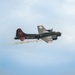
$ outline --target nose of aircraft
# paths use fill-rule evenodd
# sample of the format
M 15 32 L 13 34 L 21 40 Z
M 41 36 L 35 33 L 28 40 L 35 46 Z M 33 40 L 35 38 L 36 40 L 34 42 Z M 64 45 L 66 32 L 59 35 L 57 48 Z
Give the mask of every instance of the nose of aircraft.
M 57 35 L 60 36 L 61 36 L 61 32 L 57 32 Z

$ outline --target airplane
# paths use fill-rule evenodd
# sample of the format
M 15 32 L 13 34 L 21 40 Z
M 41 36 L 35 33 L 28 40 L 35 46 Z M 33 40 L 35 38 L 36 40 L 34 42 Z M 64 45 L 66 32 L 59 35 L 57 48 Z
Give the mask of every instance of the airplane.
M 39 25 L 38 27 L 37 25 L 38 30 L 38 34 L 27 34 L 22 31 L 21 28 L 18 28 L 16 31 L 16 37 L 13 39 L 18 40 L 24 41 L 26 39 L 37 39 L 37 40 L 41 39 L 46 42 L 48 43 L 54 41 L 52 40 L 57 40 L 59 36 L 60 37 L 61 36 L 61 32 L 52 31 L 54 30 L 52 29 L 47 30 L 43 25 Z

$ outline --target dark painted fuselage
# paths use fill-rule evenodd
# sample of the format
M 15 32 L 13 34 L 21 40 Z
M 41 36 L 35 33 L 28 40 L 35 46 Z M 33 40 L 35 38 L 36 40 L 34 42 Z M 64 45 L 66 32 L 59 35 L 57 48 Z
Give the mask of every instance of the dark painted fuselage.
M 36 34 L 26 34 L 20 29 L 19 28 L 16 32 L 16 37 L 13 39 L 21 39 L 19 40 L 24 41 L 24 39 L 40 39 L 45 37 L 52 36 L 52 39 L 55 40 L 56 40 L 58 36 L 61 36 L 61 33 L 59 32 L 54 32 L 54 31 L 46 33 Z

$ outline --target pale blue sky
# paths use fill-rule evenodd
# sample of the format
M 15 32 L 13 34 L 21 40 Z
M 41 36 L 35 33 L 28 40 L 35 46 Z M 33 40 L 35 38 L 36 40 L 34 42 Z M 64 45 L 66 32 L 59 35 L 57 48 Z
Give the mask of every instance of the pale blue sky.
M 74 35 L 75 29 L 75 0 L 7 0 L 3 0 L 1 1 L 0 2 L 0 75 L 75 75 L 75 33 Z M 62 32 L 62 35 L 58 40 L 48 44 L 43 41 L 36 42 L 32 43 L 26 43 L 17 45 L 13 43 L 20 42 L 13 39 L 15 37 L 15 33 L 17 28 L 22 28 L 25 33 L 38 33 L 37 29 L 37 25 L 41 25 L 40 24 L 44 25 L 47 29 L 52 28 L 56 31 L 58 31 Z

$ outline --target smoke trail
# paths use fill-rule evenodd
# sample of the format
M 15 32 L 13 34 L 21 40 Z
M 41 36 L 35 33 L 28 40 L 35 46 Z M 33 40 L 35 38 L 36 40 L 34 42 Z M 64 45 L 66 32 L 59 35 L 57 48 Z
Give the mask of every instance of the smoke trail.
M 13 45 L 20 44 L 31 43 L 42 41 L 41 39 L 39 40 L 26 40 L 22 42 L 17 42 L 13 43 Z
M 35 39 L 33 40 L 28 40 L 22 41 L 12 42 L 14 41 L 10 42 L 6 43 L 6 41 L 4 44 L 4 42 L 0 44 L 1 47 L 9 46 L 13 45 L 26 44 L 33 43 L 37 42 L 35 43 L 42 41 L 41 39 L 39 40 Z

